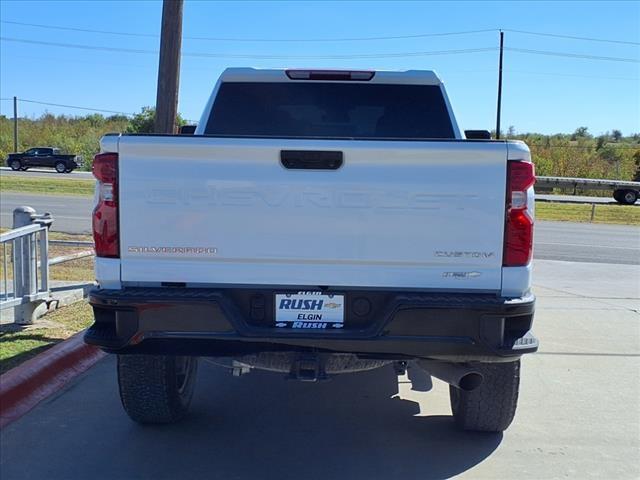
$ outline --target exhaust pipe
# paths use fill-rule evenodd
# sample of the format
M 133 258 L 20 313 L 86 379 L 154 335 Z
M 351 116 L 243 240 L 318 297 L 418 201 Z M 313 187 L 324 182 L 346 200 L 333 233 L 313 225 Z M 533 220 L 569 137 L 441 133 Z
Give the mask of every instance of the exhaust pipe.
M 454 363 L 432 360 L 417 360 L 419 366 L 431 375 L 447 383 L 464 391 L 472 391 L 479 387 L 483 381 L 483 375 L 476 369 L 472 367 Z

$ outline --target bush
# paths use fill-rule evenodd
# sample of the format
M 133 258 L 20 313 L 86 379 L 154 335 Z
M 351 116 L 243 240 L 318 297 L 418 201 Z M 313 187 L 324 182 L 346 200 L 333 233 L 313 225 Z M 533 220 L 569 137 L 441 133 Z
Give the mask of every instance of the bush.
M 626 137 L 622 137 L 616 134 L 617 141 L 610 141 L 605 137 L 594 138 L 590 136 L 584 136 L 584 132 L 578 131 L 583 135 L 558 135 L 548 136 L 537 134 L 526 134 L 516 135 L 511 138 L 523 140 L 529 145 L 536 168 L 536 175 L 543 176 L 597 178 L 626 180 L 633 180 L 640 168 L 640 142 L 637 135 Z M 592 195 L 608 195 L 611 193 L 594 191 L 581 192 Z
M 572 134 L 545 135 L 534 133 L 516 134 L 514 129 L 509 129 L 509 138 L 524 140 L 530 147 L 538 176 L 557 176 L 616 179 L 625 180 L 640 179 L 640 133 L 624 137 L 620 131 L 614 129 L 611 133 L 594 138 L 585 127 L 580 127 Z M 85 169 L 90 170 L 93 157 L 99 150 L 99 140 L 104 134 L 112 132 L 147 133 L 153 132 L 154 108 L 145 107 L 131 119 L 121 115 L 105 117 L 99 114 L 92 114 L 81 117 L 67 116 L 57 116 L 47 113 L 36 119 L 19 118 L 19 151 L 36 146 L 49 146 L 61 148 L 67 153 L 81 155 L 85 158 Z M 4 160 L 13 149 L 13 130 L 12 119 L 0 115 L 0 159 Z M 178 115 L 177 124 L 184 125 L 185 121 Z
M 83 168 L 90 171 L 93 157 L 99 150 L 99 140 L 105 133 L 125 131 L 129 123 L 129 119 L 123 116 L 105 117 L 94 114 L 83 117 L 62 116 L 56 116 L 47 113 L 36 119 L 18 118 L 18 150 L 23 151 L 31 147 L 48 146 L 59 148 L 65 153 L 83 156 L 85 163 Z M 4 116 L 0 116 L 0 158 L 4 161 L 9 153 L 13 152 L 13 120 Z
M 46 113 L 35 119 L 23 118 L 18 118 L 18 150 L 23 151 L 29 148 L 40 146 L 47 146 L 60 148 L 64 153 L 84 156 L 84 170 L 90 170 L 94 156 L 99 150 L 99 140 L 105 133 L 149 133 L 153 131 L 153 125 L 155 109 L 145 106 L 140 113 L 131 118 L 121 115 L 105 116 L 98 114 L 92 114 L 84 116 L 77 116 L 55 115 Z M 0 161 L 4 162 L 9 153 L 13 152 L 13 120 L 0 114 Z M 178 125 L 184 125 L 185 121 L 178 115 Z

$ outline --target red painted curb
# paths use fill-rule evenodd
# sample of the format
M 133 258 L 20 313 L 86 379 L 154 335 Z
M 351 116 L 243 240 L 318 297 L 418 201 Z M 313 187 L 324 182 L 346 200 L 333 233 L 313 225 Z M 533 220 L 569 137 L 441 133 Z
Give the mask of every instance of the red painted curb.
M 0 376 L 0 427 L 4 427 L 29 411 L 40 402 L 60 389 L 71 380 L 91 367 L 106 354 L 94 346 L 86 345 L 83 340 L 84 330 L 14 368 Z

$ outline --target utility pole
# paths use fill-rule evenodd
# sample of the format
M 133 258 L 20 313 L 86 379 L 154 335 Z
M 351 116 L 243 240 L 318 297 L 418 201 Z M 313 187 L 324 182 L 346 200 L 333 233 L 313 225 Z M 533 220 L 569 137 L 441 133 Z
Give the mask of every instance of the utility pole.
M 183 0 L 164 0 L 163 4 L 159 64 L 158 75 L 154 133 L 175 133 L 175 127 L 177 114 L 179 85 L 180 63 L 182 31 Z
M 497 108 L 496 131 L 496 139 L 500 139 L 500 130 L 501 108 L 502 86 L 503 58 L 503 48 L 504 32 L 500 29 L 500 38 L 499 61 L 499 68 L 498 87 Z
M 15 95 L 13 98 L 13 115 L 14 137 L 14 153 L 18 153 L 18 127 L 17 104 L 17 98 Z

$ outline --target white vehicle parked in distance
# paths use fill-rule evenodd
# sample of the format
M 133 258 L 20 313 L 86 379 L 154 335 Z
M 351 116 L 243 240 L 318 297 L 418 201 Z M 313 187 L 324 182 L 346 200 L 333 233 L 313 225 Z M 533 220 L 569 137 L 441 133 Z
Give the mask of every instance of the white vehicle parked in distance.
M 521 355 L 536 351 L 539 343 L 531 333 L 535 299 L 531 291 L 531 266 L 534 213 L 534 171 L 528 147 L 522 142 L 489 140 L 487 131 L 460 132 L 441 80 L 431 71 L 381 72 L 229 68 L 216 84 L 194 135 L 110 135 L 103 138 L 93 166 L 98 185 L 93 222 L 99 288 L 90 294 L 96 321 L 86 334 L 86 341 L 118 355 L 119 386 L 125 410 L 135 421 L 157 423 L 173 422 L 185 414 L 192 395 L 198 356 L 229 357 L 239 373 L 254 368 L 283 372 L 290 378 L 313 381 L 334 375 L 393 364 L 401 373 L 411 361 L 450 385 L 452 411 L 458 426 L 468 430 L 503 431 L 512 422 L 517 402 Z

